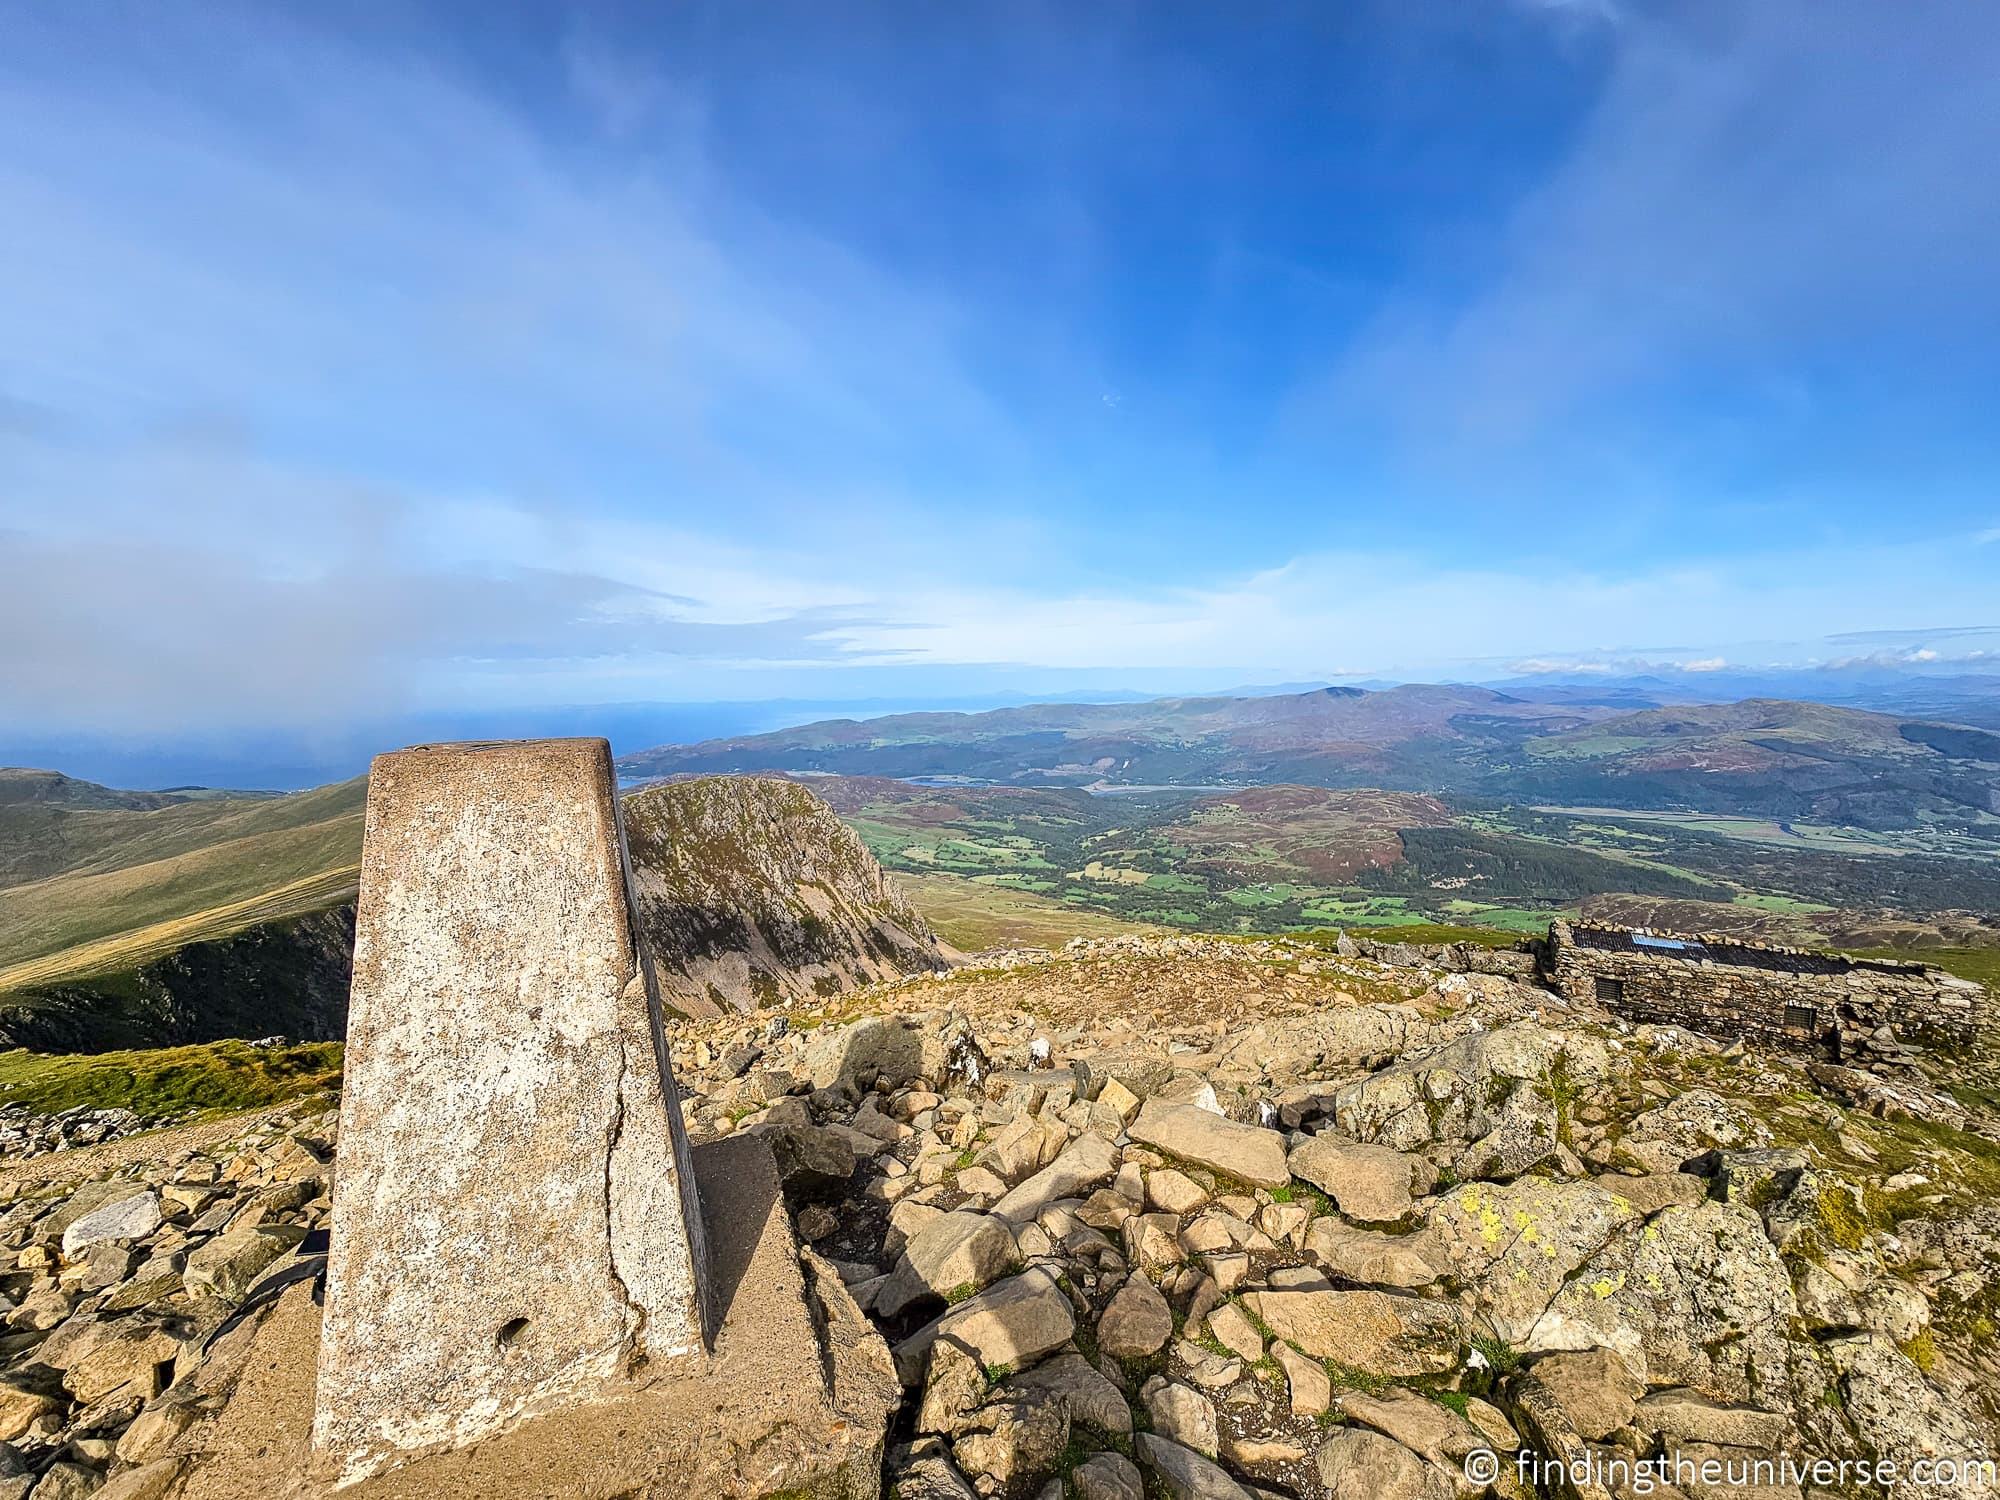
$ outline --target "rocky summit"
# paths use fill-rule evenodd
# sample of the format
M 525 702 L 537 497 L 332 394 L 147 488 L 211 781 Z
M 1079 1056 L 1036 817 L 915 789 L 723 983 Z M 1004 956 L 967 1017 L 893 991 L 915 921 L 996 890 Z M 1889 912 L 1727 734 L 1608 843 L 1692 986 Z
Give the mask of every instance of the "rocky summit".
M 1291 941 L 1132 937 L 986 955 L 952 973 L 894 980 L 768 1012 L 675 1021 L 669 1037 L 693 1138 L 754 1136 L 772 1148 L 797 1236 L 864 1314 L 841 1337 L 875 1345 L 903 1388 L 880 1478 L 904 1499 L 1379 1496 L 1407 1500 L 1496 1495 L 1723 1495 L 1739 1487 L 1700 1478 L 1766 1463 L 1757 1495 L 1921 1493 L 1917 1487 L 1814 1484 L 1803 1464 L 1965 1462 L 1994 1457 L 2000 1378 L 2000 1145 L 1964 1058 L 1891 1073 L 1846 1068 L 1621 1017 L 1508 976 L 1454 969 L 1451 949 L 1373 958 Z M 0 1379 L 0 1497 L 174 1497 L 238 1392 L 244 1351 L 289 1284 L 319 1273 L 338 1130 L 323 1101 L 36 1158 L 1 1174 L 7 1372 Z M 1978 1469 L 1952 1493 L 1996 1493 Z M 762 1492 L 742 1468 L 727 1492 Z M 516 1494 L 564 1494 L 537 1479 Z
M 823 801 L 797 782 L 768 778 L 706 777 L 651 786 L 624 799 L 624 821 L 632 865 L 632 900 L 667 1003 L 688 1014 L 707 1015 L 835 995 L 878 980 L 945 968 L 950 956 L 928 924 L 887 877 L 862 842 Z

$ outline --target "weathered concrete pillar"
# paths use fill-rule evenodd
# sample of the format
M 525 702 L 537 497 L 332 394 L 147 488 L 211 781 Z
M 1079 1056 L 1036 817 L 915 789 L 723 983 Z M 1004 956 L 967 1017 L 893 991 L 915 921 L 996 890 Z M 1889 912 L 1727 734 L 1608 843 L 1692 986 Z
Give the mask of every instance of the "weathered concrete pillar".
M 627 1388 L 705 1346 L 706 1261 L 702 1225 L 648 961 L 634 946 L 615 782 L 604 740 L 422 746 L 375 759 L 368 797 L 332 1233 L 312 1426 L 316 1469 L 344 1484 L 421 1453 L 459 1448 L 532 1415 Z

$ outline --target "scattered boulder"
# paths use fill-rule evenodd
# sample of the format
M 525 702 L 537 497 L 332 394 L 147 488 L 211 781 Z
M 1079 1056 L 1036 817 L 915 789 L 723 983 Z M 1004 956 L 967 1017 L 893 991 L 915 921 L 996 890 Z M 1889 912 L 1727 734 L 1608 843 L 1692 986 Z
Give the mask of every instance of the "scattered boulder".
M 1521 1380 L 1521 1384 L 1539 1387 L 1561 1409 L 1576 1432 L 1586 1441 L 1599 1442 L 1632 1422 L 1638 1398 L 1645 1393 L 1645 1383 L 1635 1376 L 1620 1357 L 1606 1348 L 1583 1352 L 1552 1355 L 1537 1361 Z
M 1512 1344 L 1526 1344 L 1551 1302 L 1568 1286 L 1570 1277 L 1600 1252 L 1619 1229 L 1638 1223 L 1636 1211 L 1593 1183 L 1532 1177 L 1504 1185 L 1470 1182 L 1439 1197 L 1424 1219 L 1429 1246 L 1472 1293 L 1480 1312 L 1490 1319 L 1498 1335 Z
M 1141 1394 L 1153 1429 L 1159 1435 L 1211 1459 L 1218 1457 L 1219 1443 L 1216 1408 L 1212 1400 L 1190 1387 L 1156 1376 L 1148 1381 Z
M 1427 1233 L 1393 1235 L 1354 1228 L 1336 1217 L 1323 1216 L 1312 1221 L 1304 1238 L 1304 1250 L 1308 1257 L 1327 1272 L 1360 1284 L 1405 1289 L 1424 1288 L 1437 1281 L 1449 1259 L 1439 1250 L 1435 1237 Z
M 1469 1334 L 1462 1314 L 1453 1305 L 1370 1291 L 1303 1290 L 1249 1292 L 1242 1300 L 1265 1325 L 1308 1355 L 1334 1360 L 1366 1374 L 1391 1378 L 1408 1378 L 1456 1372 Z
M 1366 1496 L 1373 1500 L 1452 1500 L 1452 1484 L 1444 1475 L 1406 1447 L 1374 1431 L 1361 1428 L 1348 1428 L 1336 1431 L 1320 1445 L 1314 1461 L 1321 1481 L 1330 1496 Z
M 1251 1185 L 1268 1189 L 1282 1187 L 1290 1182 L 1283 1137 L 1273 1130 L 1238 1123 L 1192 1105 L 1168 1103 L 1154 1097 L 1147 1100 L 1128 1130 L 1133 1139 Z
M 1079 1500 L 1144 1500 L 1143 1478 L 1137 1466 L 1118 1453 L 1104 1452 L 1091 1455 L 1072 1472 L 1071 1479 Z
M 993 1205 L 991 1212 L 1000 1218 L 1021 1221 L 1031 1220 L 1049 1205 L 1060 1199 L 1076 1197 L 1111 1178 L 1119 1163 L 1116 1149 L 1107 1139 L 1095 1134 L 1084 1134 L 1060 1152 L 1050 1164 L 1019 1184 Z
M 1362 1145 L 1323 1135 L 1313 1137 L 1292 1151 L 1287 1161 L 1291 1175 L 1324 1191 L 1345 1216 L 1366 1222 L 1388 1222 L 1402 1219 L 1413 1208 L 1413 1183 L 1427 1190 L 1436 1174 L 1421 1158 L 1383 1146 Z
M 158 1197 L 149 1190 L 113 1200 L 77 1218 L 62 1233 L 61 1248 L 64 1259 L 74 1259 L 98 1244 L 143 1239 L 160 1226 L 162 1219 Z
M 944 1297 L 985 1288 L 1017 1260 L 1014 1235 L 1005 1221 L 990 1214 L 962 1210 L 944 1214 L 923 1226 L 908 1241 L 896 1268 L 875 1295 L 874 1309 L 883 1316 L 894 1316 L 923 1296 Z
M 1251 1500 L 1250 1493 L 1218 1465 L 1189 1448 L 1152 1433 L 1140 1433 L 1135 1436 L 1134 1445 L 1140 1462 L 1155 1475 L 1173 1500 Z
M 1165 1299 L 1142 1275 L 1128 1279 L 1107 1305 L 1098 1325 L 1097 1334 L 1099 1347 L 1114 1358 L 1134 1358 L 1152 1354 L 1162 1348 L 1173 1333 L 1173 1314 Z
M 1021 1368 L 1068 1342 L 1075 1332 L 1075 1319 L 1068 1299 L 1047 1270 L 1035 1268 L 997 1283 L 946 1313 L 936 1324 L 936 1336 L 950 1337 L 974 1353 L 988 1370 Z

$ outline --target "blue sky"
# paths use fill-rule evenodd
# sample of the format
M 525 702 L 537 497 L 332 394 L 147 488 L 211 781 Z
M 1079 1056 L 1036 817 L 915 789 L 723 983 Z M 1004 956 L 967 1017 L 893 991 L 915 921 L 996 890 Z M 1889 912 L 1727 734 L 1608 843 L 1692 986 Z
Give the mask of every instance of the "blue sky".
M 303 724 L 421 706 L 948 694 L 1100 684 L 1164 690 L 1340 676 L 1492 676 L 1543 662 L 1824 660 L 1837 634 L 1897 630 L 1890 651 L 1972 654 L 1951 631 L 2000 624 L 2000 178 L 2000 10 L 1974 3 L 1399 0 L 1326 6 L 1098 5 L 0 6 L 0 632 L 0 718 L 45 729 Z

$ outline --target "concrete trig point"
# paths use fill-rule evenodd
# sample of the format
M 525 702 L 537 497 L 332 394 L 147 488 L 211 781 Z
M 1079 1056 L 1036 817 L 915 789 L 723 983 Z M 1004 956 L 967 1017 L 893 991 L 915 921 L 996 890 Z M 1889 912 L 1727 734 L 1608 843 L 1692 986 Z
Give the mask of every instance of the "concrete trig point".
M 354 1482 L 415 1456 L 461 1448 L 539 1413 L 604 1397 L 701 1355 L 710 1330 L 704 1229 L 648 960 L 635 943 L 611 758 L 602 739 L 418 747 L 376 758 L 369 786 L 333 1222 L 312 1420 L 313 1466 L 334 1483 Z

